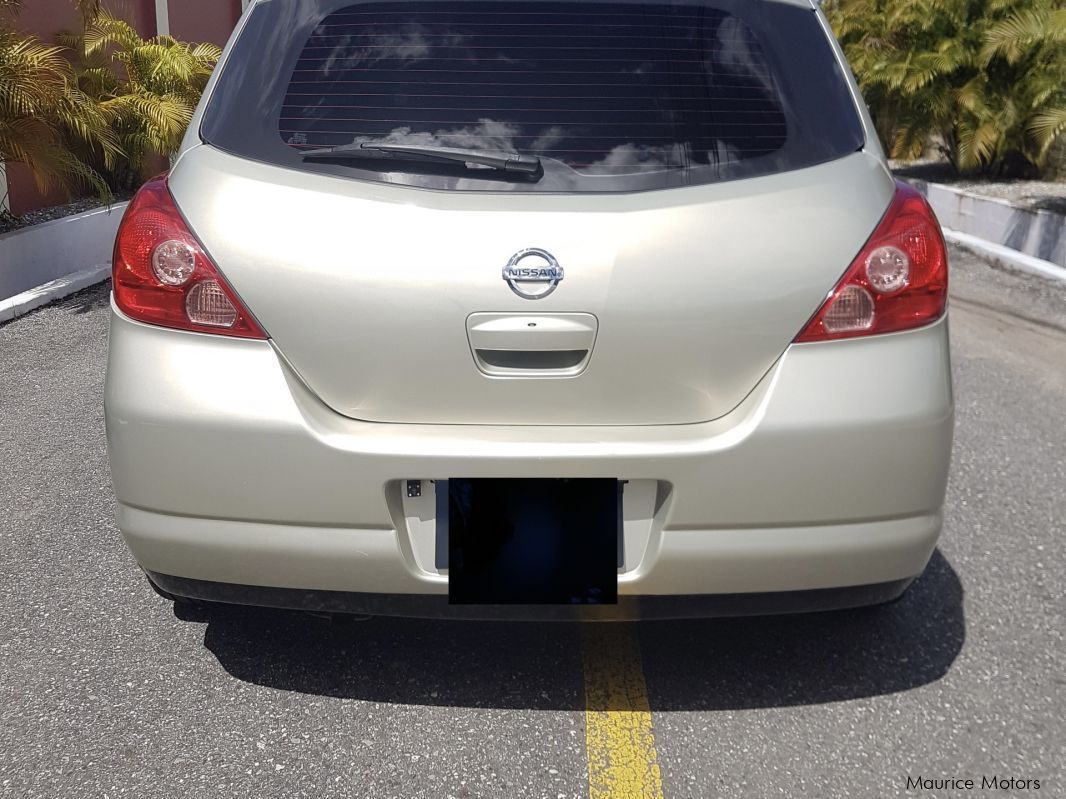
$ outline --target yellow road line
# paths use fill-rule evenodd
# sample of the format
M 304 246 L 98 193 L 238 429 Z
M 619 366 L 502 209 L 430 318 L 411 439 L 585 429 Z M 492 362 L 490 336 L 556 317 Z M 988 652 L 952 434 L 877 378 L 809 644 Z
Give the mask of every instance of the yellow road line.
M 586 743 L 589 774 L 589 799 L 663 799 L 662 784 L 650 710 L 637 640 L 632 625 L 609 623 L 583 624 L 582 637 L 582 656 L 586 701 Z

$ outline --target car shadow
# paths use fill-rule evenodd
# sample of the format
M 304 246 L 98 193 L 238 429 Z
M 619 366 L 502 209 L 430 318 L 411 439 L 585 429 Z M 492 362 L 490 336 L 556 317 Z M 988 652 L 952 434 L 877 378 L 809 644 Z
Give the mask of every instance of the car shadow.
M 109 306 L 110 302 L 111 280 L 107 279 L 99 284 L 94 285 L 81 290 L 58 302 L 57 307 L 68 310 L 77 315 L 84 315 L 105 307 Z
M 175 610 L 181 619 L 206 622 L 204 644 L 228 673 L 242 681 L 286 691 L 395 704 L 562 710 L 584 710 L 581 652 L 583 624 L 472 622 L 378 618 L 363 622 L 338 623 L 298 613 L 219 605 L 206 610 Z M 807 705 L 895 693 L 931 683 L 946 675 L 965 641 L 962 586 L 956 573 L 938 549 L 922 577 L 894 604 L 873 608 L 787 616 L 635 623 L 629 626 L 639 640 L 652 710 L 715 710 Z

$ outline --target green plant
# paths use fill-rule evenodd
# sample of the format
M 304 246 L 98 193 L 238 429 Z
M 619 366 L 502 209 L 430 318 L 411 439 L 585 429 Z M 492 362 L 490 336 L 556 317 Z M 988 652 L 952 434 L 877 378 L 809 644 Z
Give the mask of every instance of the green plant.
M 211 72 L 222 51 L 212 44 L 189 44 L 164 35 L 143 40 L 131 25 L 105 11 L 91 9 L 91 3 L 85 3 L 86 19 L 81 34 L 62 34 L 59 40 L 70 49 L 80 89 L 96 100 L 125 154 L 124 163 L 111 174 L 139 176 L 146 157 L 151 154 L 169 156 L 177 150 Z
M 0 0 L 0 161 L 21 162 L 29 166 L 41 190 L 57 188 L 69 193 L 91 186 L 103 197 L 108 196 L 108 187 L 98 171 L 71 152 L 71 144 L 94 153 L 98 162 L 106 166 L 114 165 L 120 150 L 103 111 L 95 101 L 79 89 L 69 64 L 62 56 L 62 48 L 44 44 L 32 36 L 17 33 L 14 28 L 18 3 L 11 0 Z
M 1059 0 L 829 0 L 825 9 L 868 101 L 880 136 L 893 156 L 915 158 L 932 136 L 939 140 L 941 148 L 956 169 L 1008 175 L 1037 173 L 1044 165 L 1051 146 L 1066 129 L 1066 11 Z

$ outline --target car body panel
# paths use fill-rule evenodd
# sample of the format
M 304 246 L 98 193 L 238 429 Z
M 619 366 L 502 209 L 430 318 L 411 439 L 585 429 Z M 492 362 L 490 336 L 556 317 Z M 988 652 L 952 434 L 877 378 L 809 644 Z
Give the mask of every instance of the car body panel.
M 169 183 L 178 206 L 219 269 L 309 388 L 338 413 L 362 420 L 405 423 L 629 425 L 691 423 L 722 417 L 739 403 L 780 356 L 859 251 L 890 203 L 895 185 L 881 161 L 863 152 L 820 166 L 760 178 L 674 190 L 615 195 L 481 195 L 385 186 L 259 164 L 203 145 L 187 153 Z M 533 313 L 590 313 L 599 321 L 594 348 L 580 374 L 485 375 L 471 353 L 466 326 L 470 313 L 524 314 Z M 529 246 L 547 249 L 566 271 L 556 290 L 542 299 L 528 300 L 511 291 L 501 273 L 511 255 Z
M 722 419 L 702 424 L 628 427 L 400 425 L 360 422 L 334 413 L 306 389 L 270 344 L 161 329 L 128 320 L 116 310 L 111 331 L 106 399 L 108 443 L 122 529 L 140 563 L 152 571 L 206 580 L 313 589 L 409 593 L 446 592 L 446 577 L 417 565 L 399 489 L 403 480 L 456 477 L 604 477 L 657 481 L 659 488 L 643 557 L 628 558 L 619 589 L 625 593 L 688 593 L 790 590 L 873 583 L 913 577 L 924 565 L 938 535 L 951 441 L 953 412 L 946 320 L 918 330 L 866 339 L 791 346 L 740 406 Z

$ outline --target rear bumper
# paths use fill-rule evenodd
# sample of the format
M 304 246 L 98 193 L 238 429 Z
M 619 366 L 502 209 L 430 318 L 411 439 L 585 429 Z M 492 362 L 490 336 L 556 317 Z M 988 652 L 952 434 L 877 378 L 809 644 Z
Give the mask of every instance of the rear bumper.
M 887 584 L 900 586 L 921 572 L 936 544 L 948 468 L 953 417 L 946 321 L 908 333 L 790 348 L 739 407 L 721 419 L 703 424 L 637 427 L 455 426 L 365 423 L 338 416 L 311 395 L 267 342 L 233 340 L 154 328 L 113 314 L 105 405 L 112 472 L 119 505 L 118 524 L 137 560 L 150 573 L 200 582 L 347 594 L 425 595 L 447 595 L 447 578 L 419 559 L 403 504 L 402 480 L 459 477 L 608 477 L 655 482 L 640 552 L 628 552 L 618 588 L 624 604 L 637 597 L 780 593 Z
M 802 613 L 846 609 L 889 602 L 899 597 L 911 583 L 910 579 L 872 585 L 787 592 L 717 594 L 620 596 L 617 604 L 596 606 L 538 605 L 451 605 L 446 595 L 426 594 L 393 594 L 305 590 L 242 585 L 196 580 L 149 572 L 148 577 L 158 588 L 175 596 L 206 601 L 334 614 L 339 613 L 458 620 L 617 621 L 751 616 Z

